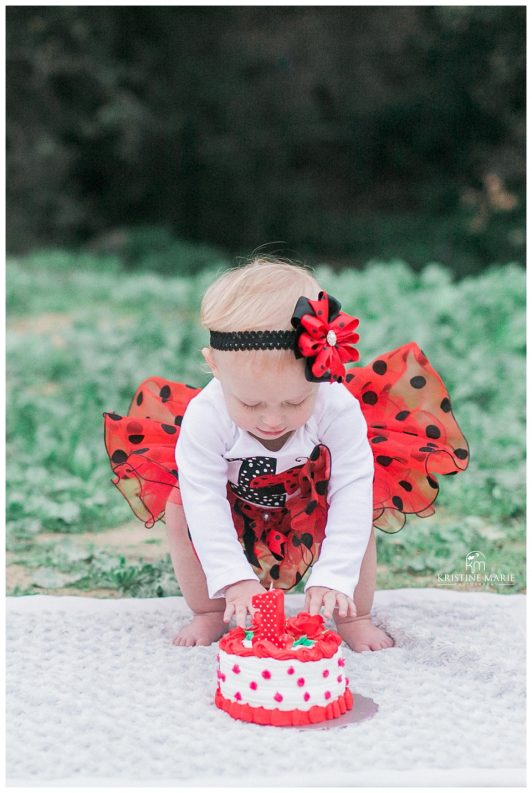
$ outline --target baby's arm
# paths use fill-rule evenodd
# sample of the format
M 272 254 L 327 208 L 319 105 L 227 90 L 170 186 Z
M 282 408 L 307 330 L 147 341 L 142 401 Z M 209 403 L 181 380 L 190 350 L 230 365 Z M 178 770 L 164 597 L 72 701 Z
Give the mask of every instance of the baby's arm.
M 331 474 L 327 498 L 329 505 L 327 524 L 319 558 L 313 567 L 305 588 L 305 594 L 312 587 L 324 587 L 346 595 L 351 601 L 359 578 L 360 568 L 370 537 L 372 525 L 374 460 L 367 436 L 367 425 L 357 399 L 348 393 L 343 386 L 337 386 L 343 390 L 337 392 L 330 412 L 319 420 L 320 441 L 329 448 L 331 455 Z
M 245 580 L 258 582 L 258 578 L 246 558 L 235 529 L 227 496 L 227 462 L 222 455 L 225 449 L 224 427 L 210 405 L 193 399 L 190 403 L 184 416 L 176 449 L 176 457 L 180 490 L 190 535 L 205 574 L 210 598 L 224 597 L 226 586 Z

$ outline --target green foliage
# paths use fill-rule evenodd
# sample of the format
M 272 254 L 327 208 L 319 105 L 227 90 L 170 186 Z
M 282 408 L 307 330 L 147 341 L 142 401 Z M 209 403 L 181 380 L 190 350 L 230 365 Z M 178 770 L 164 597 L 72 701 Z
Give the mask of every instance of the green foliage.
M 29 584 L 9 594 L 36 594 L 40 591 L 65 587 L 82 591 L 103 589 L 116 591 L 129 596 L 142 597 L 160 597 L 179 594 L 179 590 L 169 557 L 149 563 L 143 562 L 128 563 L 124 555 L 110 553 L 97 548 L 95 544 L 84 546 L 67 537 L 54 542 L 30 543 L 10 543 L 9 549 L 12 553 L 12 564 L 24 564 L 27 570 Z
M 182 238 L 211 241 L 238 255 L 272 239 L 311 258 L 327 253 L 362 265 L 368 257 L 401 256 L 418 269 L 434 257 L 460 275 L 481 270 L 487 262 L 524 261 L 526 8 L 517 6 L 326 6 L 307 7 L 13 6 L 7 7 L 7 156 L 8 248 L 17 253 L 48 245 L 78 245 L 141 223 L 159 226 Z M 136 234 L 128 243 L 132 261 L 148 261 L 157 271 L 175 274 L 174 261 L 197 259 L 162 232 Z M 210 263 L 210 252 L 199 258 Z
M 121 237 L 121 244 L 116 246 L 127 268 L 134 270 L 150 270 L 163 274 L 172 276 L 193 274 L 208 267 L 213 268 L 217 266 L 229 266 L 220 250 L 208 245 L 176 238 L 168 228 L 153 226 L 139 226 L 123 230 L 122 235 L 113 235 Z
M 185 278 L 130 272 L 101 265 L 95 273 L 91 261 L 58 255 L 49 252 L 38 257 L 8 261 L 7 398 L 7 500 L 8 546 L 14 553 L 31 554 L 34 537 L 44 531 L 72 535 L 89 530 L 99 532 L 132 518 L 129 507 L 111 483 L 112 474 L 103 444 L 102 411 L 126 414 L 131 397 L 140 381 L 153 374 L 203 387 L 209 378 L 201 367 L 200 349 L 207 341 L 207 334 L 196 322 L 201 296 L 217 271 L 210 270 Z M 361 318 L 360 362 L 366 364 L 379 354 L 415 339 L 442 377 L 451 395 L 453 411 L 469 443 L 472 458 L 467 472 L 455 477 L 441 477 L 435 518 L 412 521 L 395 537 L 379 537 L 380 559 L 399 575 L 430 573 L 476 546 L 493 548 L 497 558 L 522 568 L 525 495 L 525 282 L 524 269 L 514 264 L 491 267 L 481 275 L 455 282 L 447 269 L 434 262 L 417 274 L 402 261 L 372 262 L 362 271 L 345 269 L 338 274 L 325 264 L 318 266 L 316 276 L 323 287 L 342 298 L 343 309 Z M 172 570 L 151 563 L 135 566 L 116 558 L 109 565 L 95 553 L 93 559 L 66 559 L 64 565 L 56 555 L 40 561 L 69 576 L 73 563 L 81 565 L 74 585 L 88 589 L 96 582 L 134 594 L 150 592 L 155 596 L 159 574 L 172 582 Z
M 414 213 L 399 211 L 366 211 L 347 216 L 339 212 L 317 212 L 308 226 L 304 231 L 302 223 L 297 233 L 303 236 L 302 248 L 314 262 L 319 259 L 313 252 L 322 249 L 335 252 L 334 263 L 337 270 L 345 265 L 359 267 L 377 257 L 382 261 L 397 259 L 407 261 L 414 271 L 421 271 L 429 261 L 437 261 L 457 276 L 479 273 L 491 261 L 504 261 L 510 258 L 523 263 L 525 258 L 525 202 L 523 194 L 514 210 L 505 212 L 492 209 L 487 211 L 485 222 L 479 227 L 475 227 L 475 212 L 470 208 L 461 206 L 442 211 L 435 208 L 429 211 L 427 206 Z M 287 238 L 294 238 L 293 229 Z
M 385 536 L 381 534 L 377 537 L 379 565 L 388 566 L 396 573 L 411 577 L 414 582 L 417 577 L 423 577 L 426 586 L 427 576 L 432 578 L 431 586 L 435 585 L 437 574 L 465 573 L 464 559 L 472 549 L 482 549 L 487 561 L 487 571 L 514 573 L 515 581 L 512 591 L 524 590 L 526 584 L 525 577 L 523 539 L 523 526 L 521 518 L 500 520 L 498 514 L 489 518 L 473 514 L 460 514 L 453 503 L 453 511 L 437 506 L 437 516 L 425 519 L 415 517 L 409 519 L 405 527 L 395 535 Z
M 108 579 L 110 584 L 115 586 L 122 593 L 132 596 L 148 596 L 145 593 L 151 589 L 159 598 L 165 594 L 164 589 L 160 582 L 161 580 L 161 563 L 157 564 L 145 563 L 141 565 L 134 565 L 128 564 L 124 556 L 120 556 L 118 566 L 113 567 L 108 573 Z

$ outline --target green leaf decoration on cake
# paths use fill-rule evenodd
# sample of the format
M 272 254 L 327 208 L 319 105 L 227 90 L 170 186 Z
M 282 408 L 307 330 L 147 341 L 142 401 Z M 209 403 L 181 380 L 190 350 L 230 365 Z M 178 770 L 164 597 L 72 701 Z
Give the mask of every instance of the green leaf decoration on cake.
M 245 640 L 252 640 L 254 636 L 254 632 L 250 630 L 246 630 L 245 633 Z
M 300 646 L 305 646 L 310 647 L 314 645 L 316 643 L 312 640 L 310 639 L 305 635 L 303 635 L 293 642 L 293 647 Z

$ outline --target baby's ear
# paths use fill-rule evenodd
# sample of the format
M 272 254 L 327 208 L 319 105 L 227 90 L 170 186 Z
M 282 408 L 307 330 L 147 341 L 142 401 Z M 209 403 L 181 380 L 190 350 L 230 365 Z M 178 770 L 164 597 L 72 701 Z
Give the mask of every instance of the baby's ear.
M 203 356 L 213 375 L 216 376 L 217 374 L 217 368 L 213 358 L 212 351 L 210 347 L 204 347 L 201 351 Z

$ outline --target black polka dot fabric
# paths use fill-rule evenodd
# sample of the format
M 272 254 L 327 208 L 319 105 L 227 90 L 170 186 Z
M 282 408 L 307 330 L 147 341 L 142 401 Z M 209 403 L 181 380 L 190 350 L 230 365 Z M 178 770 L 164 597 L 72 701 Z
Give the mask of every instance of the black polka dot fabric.
M 135 515 L 144 522 L 147 528 L 152 528 L 156 521 L 164 520 L 167 500 L 179 493 L 178 473 L 175 462 L 175 445 L 179 434 L 182 417 L 190 401 L 201 390 L 181 383 L 174 383 L 158 377 L 150 377 L 141 383 L 133 396 L 127 414 L 123 416 L 114 411 L 104 413 L 104 441 L 114 475 L 112 482 L 127 500 Z
M 374 488 L 374 525 L 385 532 L 393 533 L 402 529 L 409 514 L 427 517 L 433 514 L 439 486 L 436 475 L 455 475 L 467 467 L 469 459 L 469 448 L 451 409 L 451 401 L 441 377 L 433 368 L 422 350 L 413 342 L 381 355 L 366 367 L 352 368 L 346 380 L 346 387 L 358 400 L 368 426 L 368 438 L 374 454 L 375 465 Z
M 266 507 L 277 507 L 284 506 L 286 499 L 286 492 L 282 484 L 261 484 L 261 480 L 255 478 L 265 475 L 275 474 L 277 462 L 276 458 L 258 456 L 244 459 L 239 469 L 238 484 L 230 483 L 230 487 L 237 496 L 249 502 Z M 252 480 L 256 480 L 253 487 L 251 485 Z

